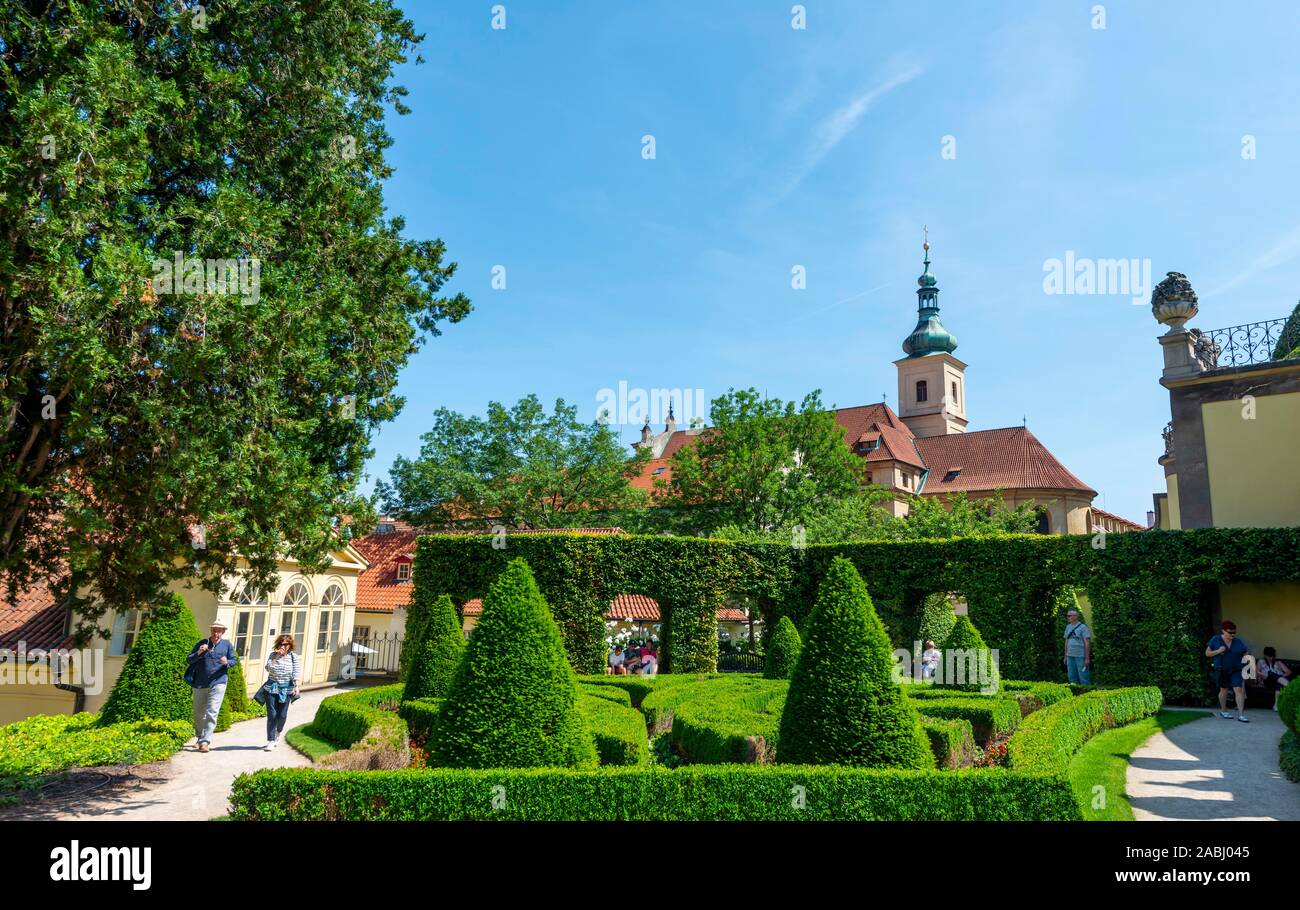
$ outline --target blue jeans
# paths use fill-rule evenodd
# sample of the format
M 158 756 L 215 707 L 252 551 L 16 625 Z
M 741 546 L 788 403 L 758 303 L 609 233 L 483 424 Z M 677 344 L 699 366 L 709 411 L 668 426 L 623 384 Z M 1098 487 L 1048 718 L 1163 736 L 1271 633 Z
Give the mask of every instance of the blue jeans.
M 1092 685 L 1090 668 L 1084 666 L 1085 657 L 1066 657 L 1068 677 L 1070 682 L 1074 684 L 1089 686 Z
M 268 694 L 266 706 L 267 712 L 266 716 L 267 722 L 267 741 L 275 741 L 284 730 L 291 701 L 287 696 L 282 703 L 275 695 Z
M 193 688 L 193 716 L 195 733 L 200 743 L 210 743 L 217 721 L 227 684 L 226 678 L 209 688 Z

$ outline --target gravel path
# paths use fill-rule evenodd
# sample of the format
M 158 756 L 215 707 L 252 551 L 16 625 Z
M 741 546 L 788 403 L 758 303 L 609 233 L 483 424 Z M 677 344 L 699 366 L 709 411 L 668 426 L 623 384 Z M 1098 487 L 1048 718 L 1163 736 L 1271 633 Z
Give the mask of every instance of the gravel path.
M 205 820 L 224 815 L 229 811 L 228 798 L 233 781 L 239 774 L 272 767 L 307 767 L 312 762 L 282 741 L 273 752 L 262 751 L 266 741 L 265 718 L 257 718 L 239 723 L 213 737 L 209 753 L 200 753 L 192 740 L 183 750 L 165 761 L 127 769 L 105 770 L 111 781 L 82 796 L 70 796 L 19 807 L 6 816 L 12 818 L 71 820 Z M 323 699 L 342 690 L 338 686 L 304 691 L 289 713 L 286 730 L 311 721 Z M 89 769 L 84 775 L 102 779 L 101 769 Z
M 1126 782 L 1128 797 L 1138 821 L 1183 820 L 1300 820 L 1300 785 L 1286 780 L 1278 766 L 1278 742 L 1285 728 L 1272 710 L 1248 710 L 1249 724 L 1222 718 L 1218 714 L 1155 734 L 1131 755 Z

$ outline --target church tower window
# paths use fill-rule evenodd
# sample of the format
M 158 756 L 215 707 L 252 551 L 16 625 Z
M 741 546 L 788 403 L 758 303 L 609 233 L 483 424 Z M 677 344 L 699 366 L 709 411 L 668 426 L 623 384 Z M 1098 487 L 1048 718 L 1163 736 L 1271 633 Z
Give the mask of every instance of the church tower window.
M 916 399 L 918 403 L 928 401 L 928 384 L 926 380 L 921 380 L 916 382 Z

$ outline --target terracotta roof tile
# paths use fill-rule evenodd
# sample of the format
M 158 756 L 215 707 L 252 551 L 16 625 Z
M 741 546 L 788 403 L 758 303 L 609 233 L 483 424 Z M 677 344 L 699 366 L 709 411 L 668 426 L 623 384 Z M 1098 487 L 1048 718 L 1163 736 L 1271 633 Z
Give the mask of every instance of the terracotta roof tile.
M 17 597 L 0 605 L 0 650 L 15 650 L 21 641 L 27 650 L 47 649 L 71 646 L 72 638 L 68 633 L 69 623 L 69 611 L 64 603 L 56 601 L 49 582 L 43 580 L 18 593 Z
M 1096 495 L 1094 491 L 1062 465 L 1026 427 L 1012 427 L 915 439 L 915 444 L 930 473 L 921 492 L 925 494 L 990 491 L 996 489 L 1037 489 L 1075 491 Z

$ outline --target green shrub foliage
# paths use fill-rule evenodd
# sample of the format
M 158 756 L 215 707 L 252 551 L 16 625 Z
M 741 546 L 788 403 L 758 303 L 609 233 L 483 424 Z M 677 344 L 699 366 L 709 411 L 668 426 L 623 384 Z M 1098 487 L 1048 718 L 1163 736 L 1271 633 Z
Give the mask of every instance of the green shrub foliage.
M 1293 733 L 1300 737 L 1300 682 L 1293 681 L 1277 694 L 1277 712 L 1284 725 Z
M 438 597 L 425 622 L 411 662 L 407 678 L 404 699 L 445 697 L 451 686 L 465 649 L 465 642 L 457 615 L 450 597 L 444 594 Z
M 415 568 L 415 595 L 449 593 L 457 604 L 482 595 L 510 558 L 522 556 L 533 566 L 540 589 L 554 609 L 572 664 L 582 672 L 602 673 L 606 654 L 603 615 L 612 592 L 640 592 L 657 599 L 669 620 L 664 636 L 663 673 L 716 671 L 716 623 L 711 612 L 739 594 L 754 598 L 767 618 L 789 615 L 803 632 L 818 588 L 834 558 L 847 557 L 870 584 L 875 606 L 904 605 L 912 623 L 896 606 L 901 646 L 911 647 L 924 595 L 936 591 L 963 592 L 987 644 L 1000 650 L 1003 677 L 1063 681 L 1061 625 L 1068 600 L 1076 591 L 1091 603 L 1096 683 L 1103 686 L 1159 685 L 1171 704 L 1205 704 L 1208 693 L 1204 643 L 1212 635 L 1209 600 L 1201 595 L 1211 584 L 1300 581 L 1300 528 L 1208 528 L 1109 535 L 1105 549 L 1093 548 L 1091 535 L 1013 535 L 997 538 L 868 542 L 792 547 L 778 544 L 635 535 L 545 535 L 512 537 L 509 551 L 492 549 L 491 535 L 428 535 L 420 537 Z
M 957 617 L 946 593 L 938 592 L 927 596 L 922 605 L 920 622 L 917 638 L 923 645 L 926 640 L 932 641 L 940 648 L 948 637 L 957 621 Z
M 874 610 L 865 583 L 848 559 L 836 559 L 830 567 L 806 626 L 807 635 L 790 686 L 779 729 L 777 760 L 783 763 L 854 765 L 885 768 L 933 768 L 935 760 L 915 709 L 893 677 L 894 658 L 886 632 Z
M 1052 776 L 977 769 L 913 771 L 882 769 L 747 764 L 685 766 L 669 772 L 654 767 L 607 767 L 586 771 L 554 768 L 485 770 L 452 769 L 352 772 L 334 772 L 303 768 L 268 769 L 236 778 L 231 793 L 231 817 L 240 820 L 309 820 L 656 821 L 1077 820 L 1082 818 L 1068 780 Z M 504 787 L 505 804 L 492 800 L 495 787 Z M 791 799 L 795 787 L 800 788 L 801 799 Z
M 798 661 L 801 648 L 801 640 L 798 630 L 788 616 L 782 616 L 779 621 L 769 643 L 764 666 L 764 677 L 770 679 L 789 679 Z
M 1000 686 L 999 669 L 979 632 L 967 615 L 956 617 L 952 630 L 943 644 L 943 660 L 936 674 L 935 686 L 962 691 L 989 694 L 997 692 Z
M 202 636 L 188 607 L 179 595 L 172 594 L 150 612 L 123 665 L 122 671 L 100 715 L 101 725 L 148 719 L 177 720 L 193 720 L 192 689 L 184 682 L 188 653 Z
M 443 706 L 430 747 L 430 763 L 446 767 L 479 768 L 515 768 L 552 766 L 588 768 L 597 766 L 597 751 L 578 706 L 577 680 L 565 654 L 563 640 L 527 563 L 521 559 L 512 560 L 484 597 L 483 611 Z

